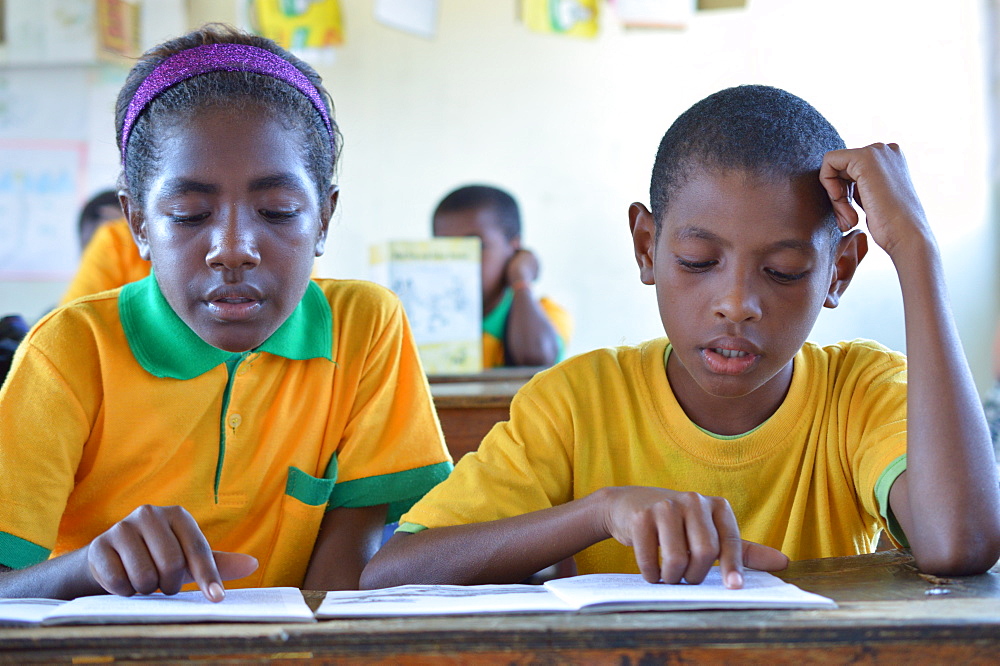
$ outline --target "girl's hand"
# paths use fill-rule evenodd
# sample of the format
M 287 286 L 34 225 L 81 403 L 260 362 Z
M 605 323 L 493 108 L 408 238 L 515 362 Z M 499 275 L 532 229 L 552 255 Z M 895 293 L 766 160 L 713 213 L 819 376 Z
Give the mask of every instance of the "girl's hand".
M 719 561 L 723 582 L 732 589 L 743 587 L 743 566 L 766 571 L 781 570 L 788 565 L 788 557 L 773 548 L 742 540 L 736 519 L 727 501 L 718 497 L 709 497 L 690 492 L 679 492 L 660 488 L 631 486 L 607 488 L 603 505 L 604 526 L 609 536 L 634 549 L 637 563 L 645 580 L 652 582 L 679 583 L 682 579 L 694 584 L 702 582 L 715 561 Z
M 218 603 L 225 597 L 222 581 L 243 578 L 257 569 L 257 559 L 245 554 L 212 551 L 198 524 L 186 510 L 177 506 L 164 507 L 143 505 L 92 541 L 87 550 L 89 570 L 95 581 L 108 592 L 124 596 L 153 593 L 158 589 L 169 595 L 176 594 L 184 583 L 195 582 L 208 600 Z
M 865 212 L 869 231 L 874 241 L 892 257 L 902 247 L 914 242 L 925 243 L 933 238 L 921 204 L 912 185 L 905 159 L 897 144 L 876 143 L 863 148 L 830 151 L 825 156 L 818 176 L 832 203 L 840 231 L 846 232 L 858 224 L 859 218 L 851 203 L 852 196 Z

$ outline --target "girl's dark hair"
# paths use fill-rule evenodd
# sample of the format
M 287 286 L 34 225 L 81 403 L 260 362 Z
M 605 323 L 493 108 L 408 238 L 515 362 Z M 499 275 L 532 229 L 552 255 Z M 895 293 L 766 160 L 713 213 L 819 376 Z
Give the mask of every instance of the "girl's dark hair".
M 160 148 L 157 137 L 164 126 L 175 122 L 178 116 L 189 117 L 201 110 L 215 106 L 246 108 L 263 107 L 289 129 L 299 129 L 302 136 L 302 148 L 308 171 L 318 189 L 320 201 L 324 201 L 333 182 L 342 144 L 342 137 L 333 116 L 333 105 L 320 77 L 313 68 L 269 39 L 243 32 L 222 24 L 207 24 L 198 30 L 156 46 L 145 53 L 132 68 L 117 98 L 115 114 L 116 140 L 125 165 L 119 186 L 128 191 L 137 204 L 142 205 L 149 178 L 160 156 Z M 329 112 L 333 131 L 332 139 L 320 114 L 303 94 L 288 84 L 271 76 L 241 71 L 220 71 L 197 75 L 172 86 L 152 100 L 135 122 L 126 147 L 121 144 L 121 131 L 130 102 L 141 84 L 164 60 L 182 51 L 204 45 L 221 43 L 244 44 L 265 49 L 289 62 L 305 75 L 318 91 Z

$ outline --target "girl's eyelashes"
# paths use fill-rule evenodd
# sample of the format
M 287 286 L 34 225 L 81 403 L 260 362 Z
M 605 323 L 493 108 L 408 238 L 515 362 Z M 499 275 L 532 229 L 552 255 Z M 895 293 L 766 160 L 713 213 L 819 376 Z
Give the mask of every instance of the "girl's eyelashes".
M 790 283 L 801 279 L 808 275 L 808 271 L 792 274 L 779 272 L 773 269 L 765 269 L 765 272 L 775 280 L 780 283 Z
M 171 222 L 186 226 L 194 226 L 205 220 L 210 215 L 207 212 L 193 215 L 174 214 L 169 216 L 171 221 Z
M 276 210 L 260 209 L 258 212 L 261 216 L 270 221 L 277 222 L 288 220 L 297 216 L 301 212 L 298 210 Z

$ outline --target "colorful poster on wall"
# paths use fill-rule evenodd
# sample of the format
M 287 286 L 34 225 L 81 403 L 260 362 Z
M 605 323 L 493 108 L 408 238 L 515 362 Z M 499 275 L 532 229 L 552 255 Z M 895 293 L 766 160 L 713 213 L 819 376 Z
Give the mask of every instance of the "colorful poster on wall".
M 136 2 L 128 0 L 97 0 L 97 11 L 98 45 L 102 53 L 131 58 L 137 57 L 141 54 L 139 34 L 139 16 L 140 8 Z
M 598 32 L 599 0 L 521 0 L 521 19 L 527 27 L 535 32 L 566 35 L 585 38 L 595 38 Z
M 334 47 L 343 43 L 343 26 L 341 9 L 339 0 L 250 0 L 250 8 L 249 15 L 254 31 L 261 35 L 272 39 L 285 48 L 295 51 L 304 51 Z

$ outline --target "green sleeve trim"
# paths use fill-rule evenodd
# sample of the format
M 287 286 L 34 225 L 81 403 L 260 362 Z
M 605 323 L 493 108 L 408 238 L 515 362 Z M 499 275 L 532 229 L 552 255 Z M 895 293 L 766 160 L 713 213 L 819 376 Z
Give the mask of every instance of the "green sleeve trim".
M 0 564 L 13 569 L 23 569 L 46 560 L 52 551 L 34 543 L 4 532 L 0 532 Z
M 450 474 L 453 463 L 445 461 L 435 464 L 390 474 L 369 477 L 338 483 L 330 494 L 328 509 L 339 508 L 354 508 L 388 504 L 386 523 L 396 522 L 400 516 L 427 492 Z
M 892 512 L 889 500 L 890 489 L 896 480 L 906 469 L 907 456 L 903 454 L 888 464 L 877 480 L 874 491 L 880 514 L 884 520 L 890 534 L 902 547 L 909 547 L 908 541 L 901 527 Z
M 336 483 L 332 479 L 318 478 L 310 475 L 295 466 L 289 466 L 288 477 L 286 484 L 285 494 L 307 505 L 314 506 L 326 505 L 330 497 L 331 491 Z
M 409 533 L 411 534 L 420 532 L 429 528 L 416 523 L 404 522 L 399 525 L 394 531 L 394 533 Z

